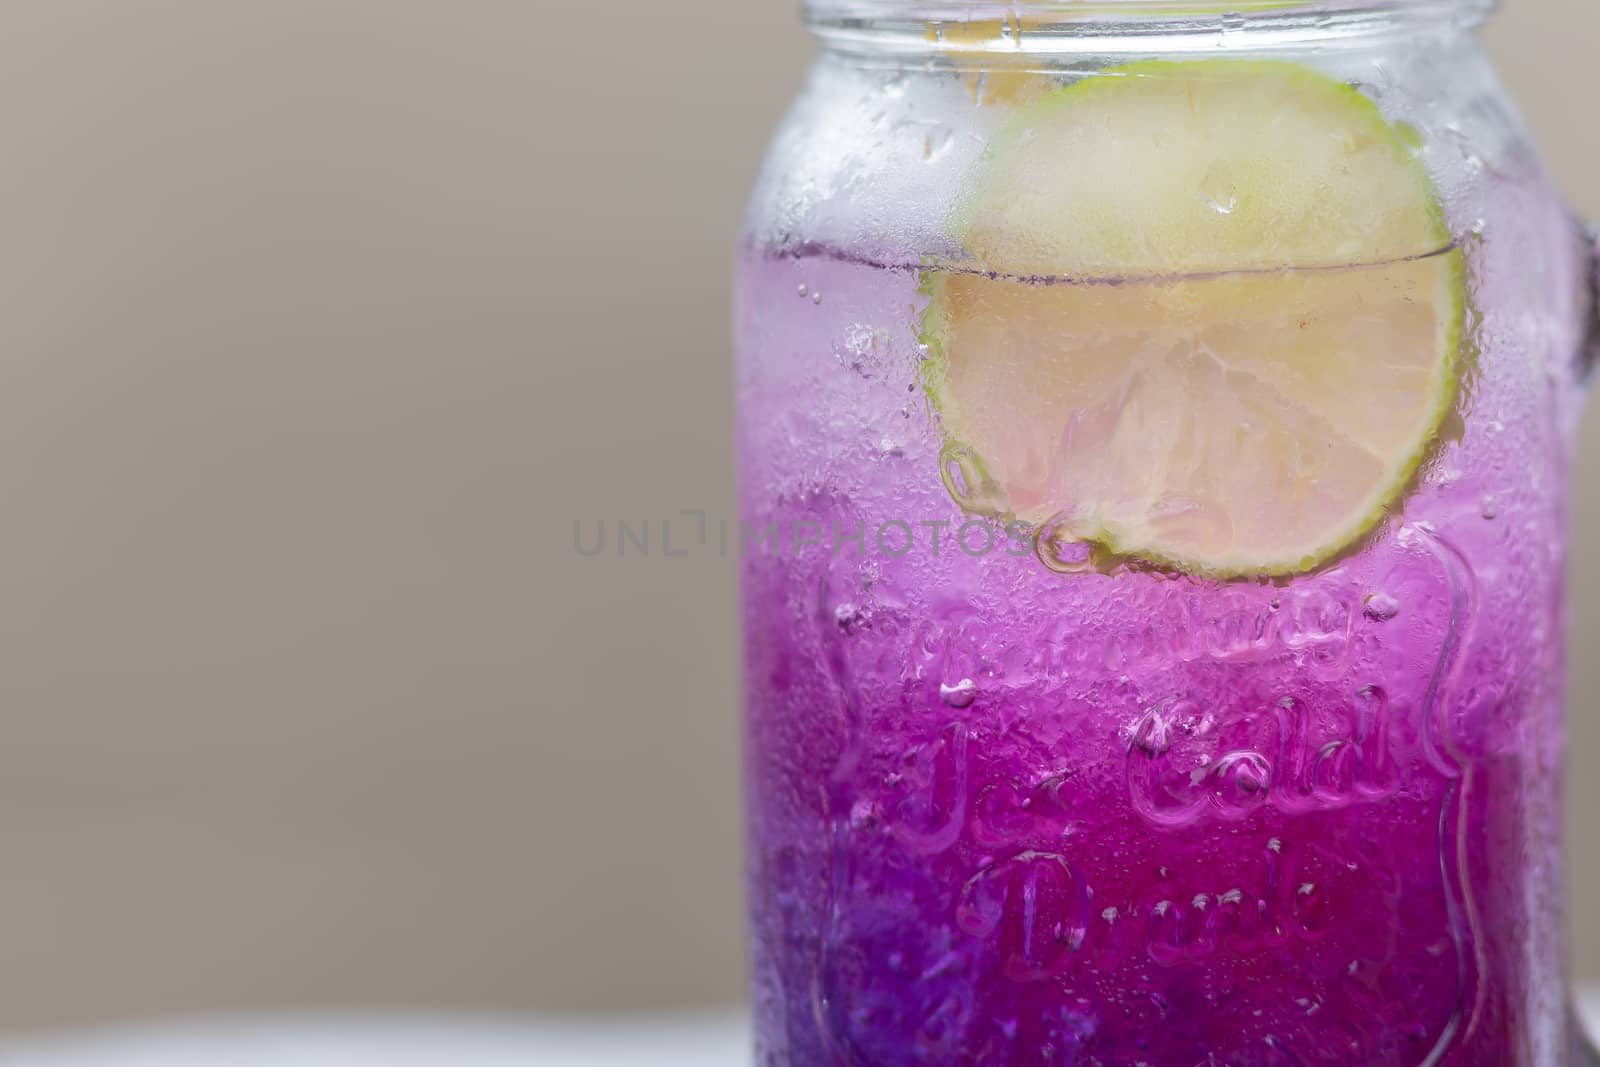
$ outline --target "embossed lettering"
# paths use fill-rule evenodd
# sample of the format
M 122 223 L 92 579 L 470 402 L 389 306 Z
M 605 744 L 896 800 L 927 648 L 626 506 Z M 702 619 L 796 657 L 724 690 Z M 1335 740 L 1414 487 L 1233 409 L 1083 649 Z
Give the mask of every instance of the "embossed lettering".
M 1030 851 L 985 867 L 962 888 L 956 916 L 959 927 L 967 934 L 989 940 L 1000 953 L 1007 976 L 1020 981 L 1040 980 L 1063 972 L 1084 944 L 1088 928 L 1089 888 L 1065 857 L 1055 853 Z
M 1330 717 L 1346 724 L 1331 736 L 1326 725 L 1318 729 L 1311 707 L 1296 697 L 1287 697 L 1253 715 L 1245 708 L 1205 710 L 1195 701 L 1180 699 L 1149 710 L 1135 727 L 1128 748 L 1128 786 L 1134 807 L 1150 822 L 1164 826 L 1184 825 L 1209 812 L 1227 819 L 1241 819 L 1269 802 L 1286 811 L 1322 810 L 1390 795 L 1396 784 L 1389 752 L 1389 717 L 1387 697 L 1379 687 L 1365 686 L 1355 693 L 1351 704 Z M 1224 728 L 1233 724 L 1249 725 L 1258 721 L 1272 724 L 1269 736 L 1258 738 L 1257 747 L 1221 750 L 1214 737 L 1235 736 Z

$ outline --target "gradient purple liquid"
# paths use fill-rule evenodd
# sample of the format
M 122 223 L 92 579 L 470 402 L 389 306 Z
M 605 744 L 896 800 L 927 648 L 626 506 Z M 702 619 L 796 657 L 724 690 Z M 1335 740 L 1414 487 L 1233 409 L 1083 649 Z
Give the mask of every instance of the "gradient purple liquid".
M 1492 234 L 1473 247 L 1476 361 L 1458 439 L 1440 450 L 1418 490 L 1373 543 L 1332 568 L 1282 584 L 1212 583 L 1137 573 L 1061 575 L 1005 549 L 970 555 L 955 538 L 965 520 L 938 477 L 939 436 L 916 381 L 916 273 L 749 246 L 741 261 L 737 361 L 743 518 L 758 529 L 777 522 L 779 544 L 753 547 L 743 562 L 747 670 L 750 854 L 760 1064 L 1034 1064 L 1542 1064 L 1560 1062 L 1564 1004 L 1559 851 L 1561 595 L 1567 436 L 1576 407 L 1568 266 L 1524 260 Z M 1566 226 L 1532 194 L 1502 204 L 1526 242 Z M 913 527 L 911 551 L 897 526 L 880 546 L 875 530 L 896 519 Z M 937 556 L 924 520 L 945 521 Z

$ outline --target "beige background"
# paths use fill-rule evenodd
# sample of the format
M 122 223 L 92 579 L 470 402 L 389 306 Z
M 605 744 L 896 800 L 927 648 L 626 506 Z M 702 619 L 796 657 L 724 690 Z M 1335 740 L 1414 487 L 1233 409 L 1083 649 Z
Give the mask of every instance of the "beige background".
M 594 3 L 563 0 L 10 0 L 0 8 L 0 548 L 0 1025 L 39 1026 L 149 1012 L 411 1005 L 545 1011 L 707 1004 L 740 996 L 733 574 L 719 559 L 583 560 L 571 548 L 571 520 L 730 511 L 726 277 L 739 209 L 768 131 L 796 86 L 809 48 L 789 3 L 767 0 Z M 1555 171 L 1578 205 L 1600 213 L 1600 152 L 1590 114 L 1600 7 L 1591 0 L 1521 0 L 1489 35 Z M 1577 511 L 1572 801 L 1576 899 L 1600 894 L 1600 708 L 1600 558 L 1600 424 L 1590 421 Z M 1581 969 L 1600 977 L 1600 908 L 1578 906 Z

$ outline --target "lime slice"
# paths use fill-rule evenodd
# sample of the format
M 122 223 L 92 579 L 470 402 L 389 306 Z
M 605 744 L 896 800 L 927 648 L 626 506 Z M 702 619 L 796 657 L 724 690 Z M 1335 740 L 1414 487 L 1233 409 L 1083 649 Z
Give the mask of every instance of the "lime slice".
M 996 138 L 954 227 L 974 262 L 968 270 L 927 272 L 925 385 L 946 433 L 946 481 L 965 508 L 1047 524 L 1054 537 L 1109 555 L 1214 578 L 1296 574 L 1315 569 L 1363 539 L 1403 497 L 1457 399 L 1464 300 L 1461 254 L 1452 246 L 1435 190 L 1401 134 L 1355 89 L 1298 65 L 1273 61 L 1146 62 L 1101 73 L 1022 106 Z

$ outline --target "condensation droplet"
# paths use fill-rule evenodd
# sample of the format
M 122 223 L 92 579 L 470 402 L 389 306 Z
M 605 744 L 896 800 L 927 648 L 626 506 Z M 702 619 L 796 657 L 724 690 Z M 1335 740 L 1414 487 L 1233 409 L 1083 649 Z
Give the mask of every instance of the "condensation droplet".
M 964 678 L 953 684 L 941 683 L 939 691 L 941 699 L 948 706 L 959 709 L 970 707 L 975 702 L 977 695 L 977 686 L 971 678 Z
M 821 291 L 811 293 L 811 300 L 814 305 L 821 305 L 823 298 Z
M 988 75 L 987 71 L 980 70 L 972 82 L 971 89 L 974 99 L 980 107 L 987 103 Z
M 1376 592 L 1365 597 L 1363 603 L 1363 613 L 1366 617 L 1375 621 L 1386 621 L 1392 619 L 1399 613 L 1401 605 L 1394 597 L 1382 592 Z
M 949 127 L 941 124 L 931 127 L 926 133 L 924 139 L 924 159 L 929 162 L 933 162 L 943 155 L 950 147 L 953 137 L 953 130 Z
M 797 292 L 800 297 L 805 298 L 809 293 L 809 286 L 805 283 L 800 283 L 797 287 Z
M 867 617 L 864 610 L 851 603 L 841 603 L 835 607 L 834 614 L 835 624 L 842 633 L 847 636 L 853 636 L 865 625 Z
M 1224 160 L 1218 160 L 1209 167 L 1201 182 L 1199 194 L 1203 202 L 1214 211 L 1223 215 L 1231 214 L 1237 205 L 1236 189 L 1230 165 Z
M 1491 494 L 1482 496 L 1480 503 L 1480 514 L 1486 520 L 1494 520 L 1499 514 L 1500 506 L 1496 497 Z

